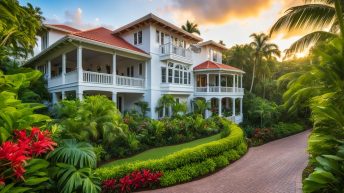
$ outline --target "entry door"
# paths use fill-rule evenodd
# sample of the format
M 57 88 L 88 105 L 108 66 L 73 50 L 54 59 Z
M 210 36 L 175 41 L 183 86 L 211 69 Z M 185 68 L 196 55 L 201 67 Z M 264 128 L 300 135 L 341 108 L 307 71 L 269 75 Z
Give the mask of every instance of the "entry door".
M 117 96 L 117 108 L 121 113 L 122 111 L 122 104 L 123 100 L 122 102 L 122 96 Z

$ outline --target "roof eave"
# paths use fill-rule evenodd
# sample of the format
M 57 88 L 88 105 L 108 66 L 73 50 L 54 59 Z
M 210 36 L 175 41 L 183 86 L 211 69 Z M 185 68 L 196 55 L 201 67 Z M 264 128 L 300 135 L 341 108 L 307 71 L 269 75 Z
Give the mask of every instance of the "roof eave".
M 224 69 L 220 68 L 222 69 L 216 68 L 211 68 L 209 69 L 193 69 L 194 72 L 200 72 L 215 71 L 225 71 L 232 72 L 236 72 L 240 73 L 245 74 L 245 72 L 241 70 L 237 69 L 239 70 L 233 69 Z
M 162 19 L 158 17 L 153 14 L 149 14 L 132 22 L 117 29 L 112 32 L 112 34 L 118 34 L 131 27 L 137 25 L 150 19 L 154 20 L 177 31 L 184 34 L 189 37 L 195 41 L 199 42 L 204 40 L 202 38 L 192 34 L 183 30 L 177 26 Z
M 45 27 L 50 28 L 55 30 L 64 32 L 69 33 L 73 33 L 73 31 L 68 30 L 54 26 L 48 24 L 44 24 Z

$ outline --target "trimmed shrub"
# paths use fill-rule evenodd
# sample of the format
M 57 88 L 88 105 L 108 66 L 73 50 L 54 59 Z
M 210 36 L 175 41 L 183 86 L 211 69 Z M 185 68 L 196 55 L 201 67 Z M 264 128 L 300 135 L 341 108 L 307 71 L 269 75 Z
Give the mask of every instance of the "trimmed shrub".
M 245 141 L 243 132 L 240 127 L 226 120 L 221 120 L 224 129 L 229 131 L 229 135 L 226 137 L 219 140 L 180 151 L 172 154 L 160 159 L 143 161 L 124 165 L 100 168 L 96 170 L 96 174 L 103 180 L 115 178 L 120 178 L 137 170 L 148 169 L 152 171 L 160 171 L 164 173 L 163 177 L 161 179 L 161 186 L 165 186 L 188 181 L 196 177 L 204 175 L 228 164 L 229 162 L 237 159 L 247 151 L 247 146 Z

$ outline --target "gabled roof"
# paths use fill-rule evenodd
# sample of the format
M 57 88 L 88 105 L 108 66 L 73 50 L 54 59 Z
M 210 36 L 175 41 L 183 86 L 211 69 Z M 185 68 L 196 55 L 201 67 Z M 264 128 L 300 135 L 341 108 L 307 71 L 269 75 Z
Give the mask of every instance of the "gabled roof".
M 80 32 L 81 30 L 71 27 L 67 25 L 61 24 L 45 24 L 44 26 L 48 28 L 54 29 L 56 30 L 65 32 L 70 33 Z
M 147 54 L 147 53 L 140 49 L 132 45 L 120 37 L 112 34 L 112 31 L 103 27 L 99 27 L 94 29 L 83 31 L 82 31 L 70 34 L 69 36 L 76 36 L 87 39 L 103 43 L 113 46 L 114 46 L 130 50 L 142 53 Z
M 113 31 L 113 34 L 120 34 L 137 28 L 138 27 L 146 24 L 149 23 L 157 24 L 163 26 L 165 29 L 170 30 L 172 31 L 170 32 L 176 33 L 182 36 L 187 39 L 190 39 L 197 42 L 202 41 L 202 38 L 199 37 L 184 30 L 177 26 L 162 19 L 151 13 L 147 15 L 132 22 L 117 29 Z
M 221 50 L 225 50 L 229 49 L 227 48 L 223 45 L 212 40 L 207 40 L 209 41 L 202 42 L 197 44 L 197 46 L 203 47 L 201 46 L 211 45 L 221 49 Z
M 216 63 L 208 60 L 198 65 L 193 68 L 194 71 L 198 71 L 215 70 L 221 70 L 232 71 L 236 72 L 245 73 L 245 72 L 238 68 L 236 68 L 232 66 L 224 64 Z

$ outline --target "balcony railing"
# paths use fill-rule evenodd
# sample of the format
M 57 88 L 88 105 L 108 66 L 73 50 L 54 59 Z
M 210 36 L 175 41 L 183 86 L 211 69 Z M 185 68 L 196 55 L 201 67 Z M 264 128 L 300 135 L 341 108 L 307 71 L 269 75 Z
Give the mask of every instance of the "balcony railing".
M 88 71 L 84 71 L 83 74 L 83 81 L 89 83 L 107 84 L 113 84 L 113 78 L 112 74 L 101 73 Z
M 181 47 L 172 44 L 172 43 L 169 43 L 161 45 L 159 49 L 160 49 L 160 54 L 165 55 L 170 55 L 172 54 L 183 57 L 187 59 L 191 60 L 191 50 Z
M 120 86 L 122 86 L 137 87 L 144 88 L 145 84 L 145 80 L 140 78 L 129 77 L 123 76 L 118 76 L 117 74 L 116 79 L 116 84 Z
M 218 93 L 218 92 L 222 93 L 226 93 L 243 92 L 244 90 L 244 88 L 230 87 L 214 86 L 210 86 L 208 87 L 196 87 L 196 92 L 205 93 Z

